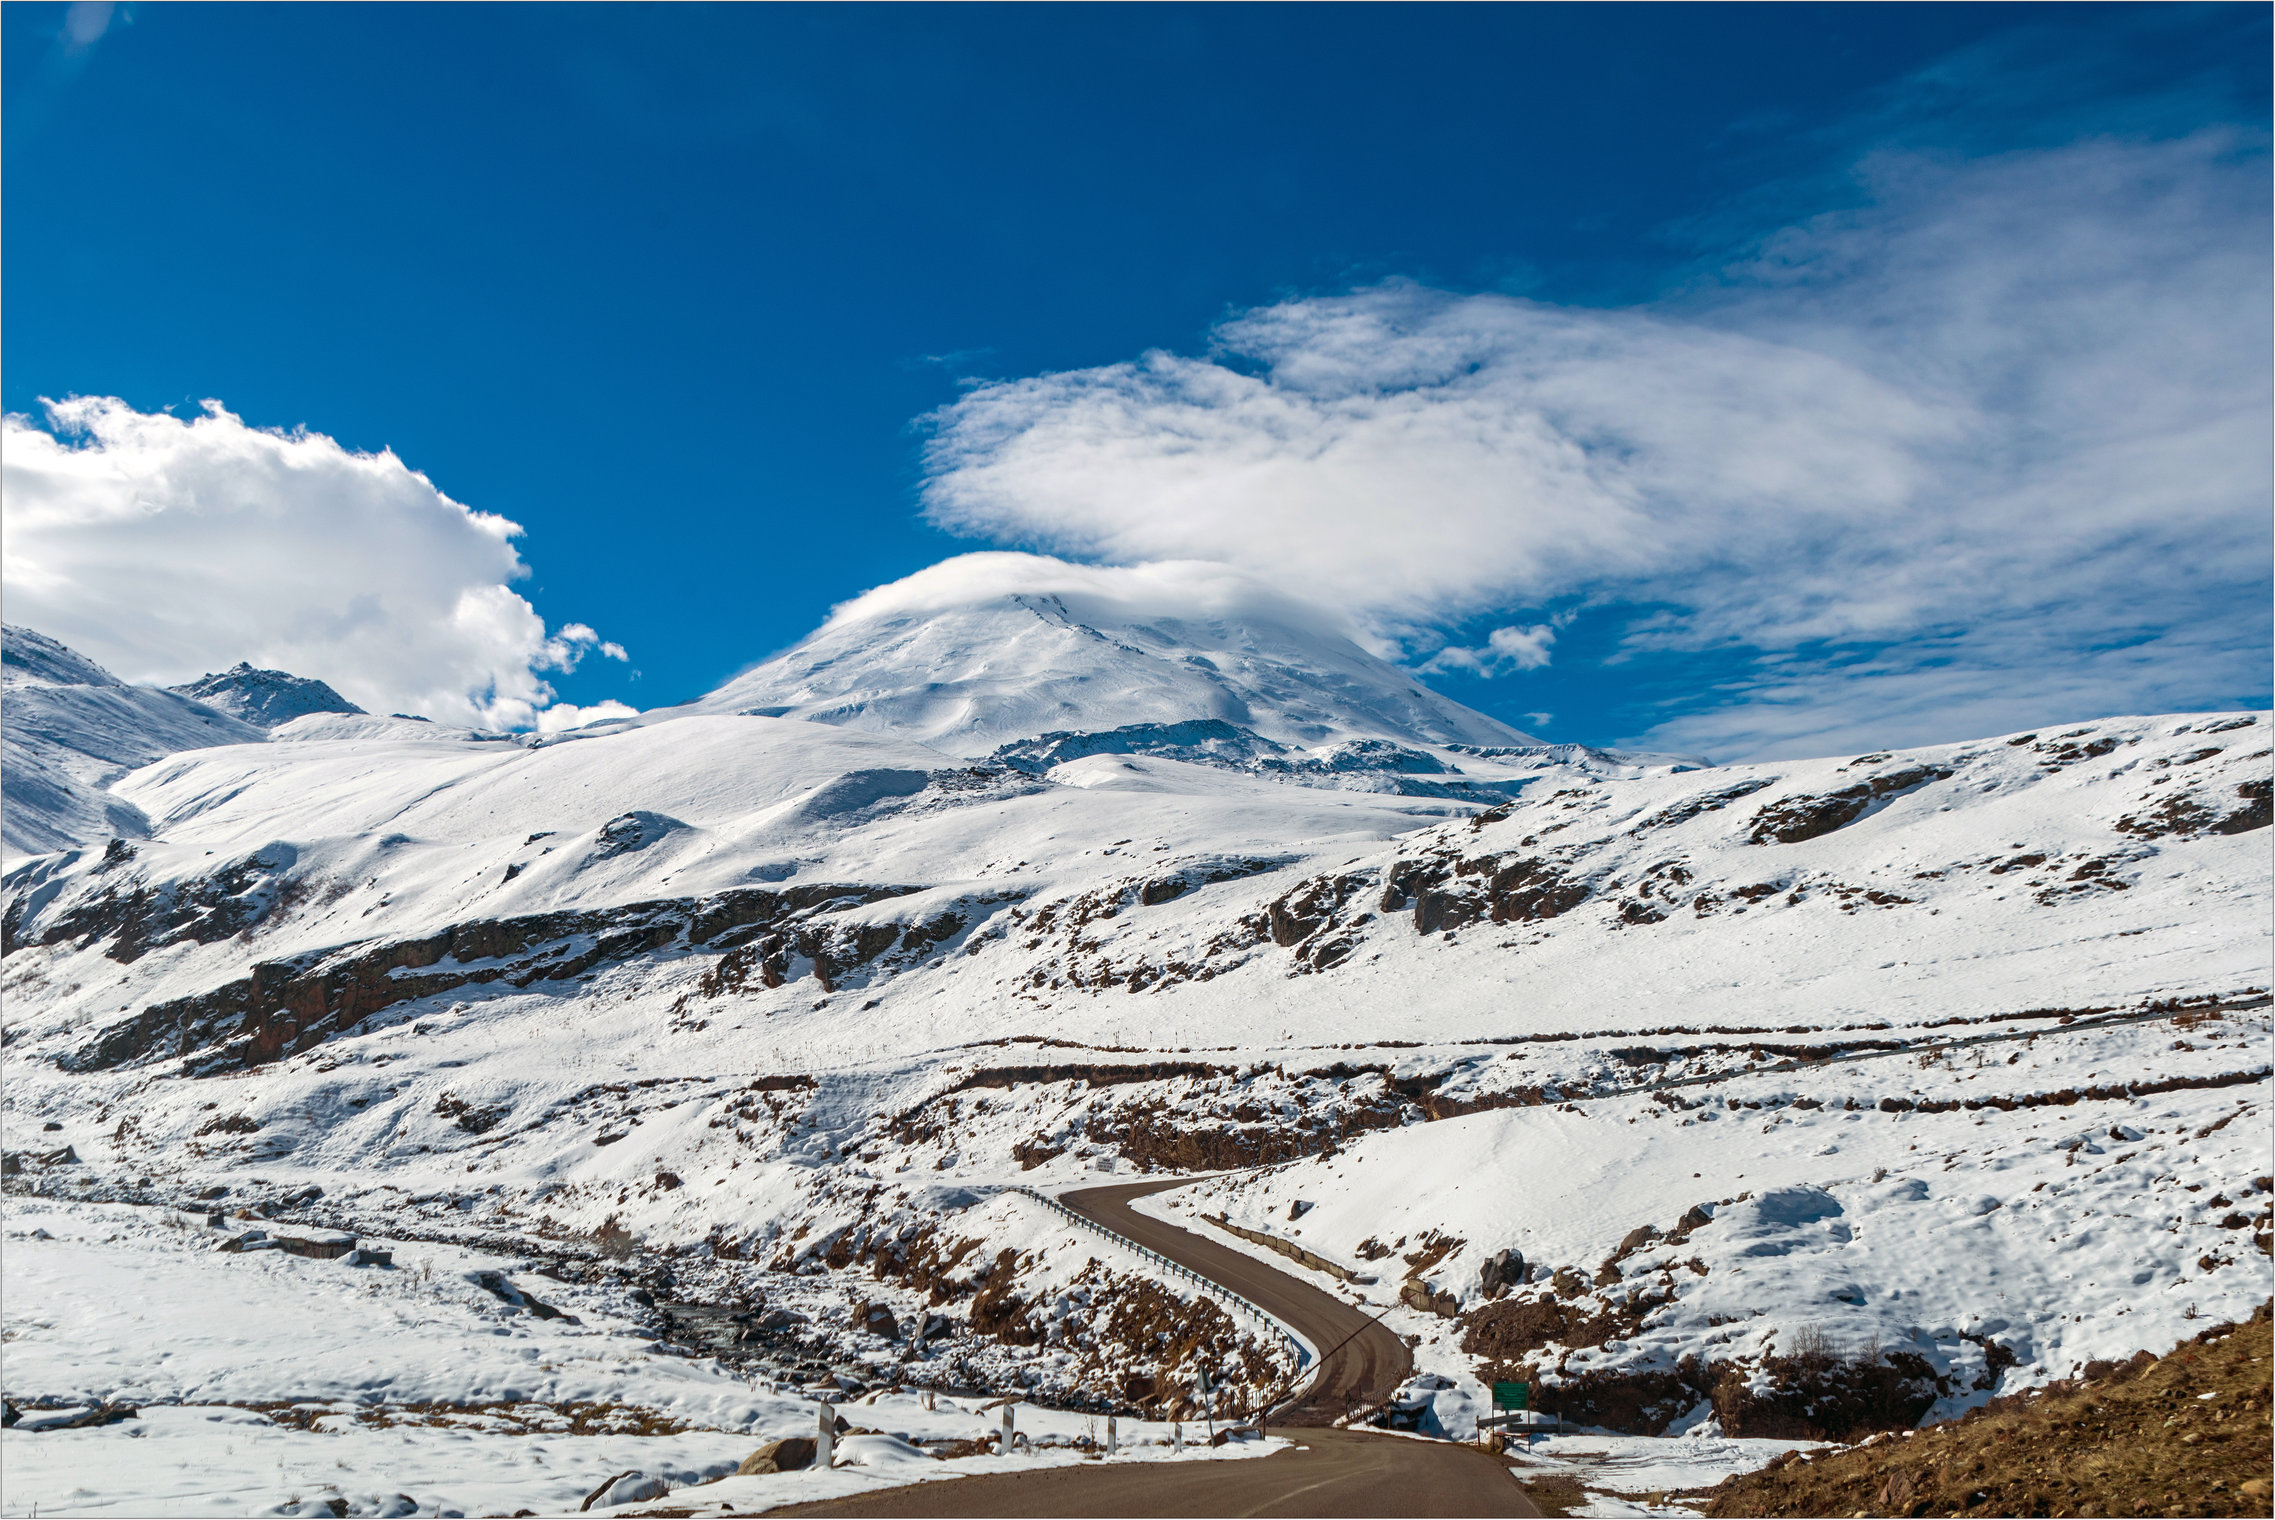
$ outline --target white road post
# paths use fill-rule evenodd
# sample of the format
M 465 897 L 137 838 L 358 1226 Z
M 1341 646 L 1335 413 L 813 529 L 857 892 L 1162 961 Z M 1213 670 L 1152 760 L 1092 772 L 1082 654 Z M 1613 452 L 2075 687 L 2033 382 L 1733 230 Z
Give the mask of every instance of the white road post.
M 1109 1414 L 1106 1424 L 1106 1449 L 1109 1456 L 1115 1454 L 1118 1448 L 1118 1429 L 1116 1417 Z
M 1014 1437 L 1014 1404 L 1006 1401 L 1001 1410 L 1001 1424 L 1000 1453 L 1008 1456 L 1012 1449 Z
M 1181 1422 L 1173 1422 L 1172 1435 L 1172 1446 L 1173 1452 L 1181 1453 L 1183 1444 L 1182 1426 Z
M 833 1465 L 836 1412 L 832 1404 L 824 1402 L 820 1405 L 815 1467 L 826 1469 Z

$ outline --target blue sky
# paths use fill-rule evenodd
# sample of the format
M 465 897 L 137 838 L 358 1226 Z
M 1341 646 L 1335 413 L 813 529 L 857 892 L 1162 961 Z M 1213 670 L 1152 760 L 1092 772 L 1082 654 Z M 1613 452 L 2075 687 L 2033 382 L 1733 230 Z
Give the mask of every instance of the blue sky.
M 1597 463 L 1592 495 L 1544 508 L 1501 432 L 1424 500 L 1305 521 L 1347 554 L 1288 567 L 1294 590 L 1339 601 L 1449 693 L 1556 739 L 1672 741 L 1722 754 L 1963 736 L 2124 708 L 2267 703 L 2266 323 L 2233 292 L 2266 285 L 2266 8 L 1999 6 L 81 7 L 5 7 L 5 408 L 78 394 L 189 414 L 210 396 L 253 427 L 310 428 L 353 450 L 389 449 L 459 503 L 521 523 L 522 593 L 552 628 L 582 624 L 629 651 L 546 676 L 567 702 L 683 700 L 812 629 L 832 604 L 961 550 L 1009 543 L 1091 558 L 1221 557 L 1271 575 L 1271 555 L 1221 527 L 1285 505 L 1211 496 L 1188 521 L 1139 499 L 1059 499 L 1044 484 L 1109 399 L 1115 450 L 1150 460 L 1199 415 L 1233 460 L 1253 458 L 1257 424 L 1218 399 L 1228 376 L 1332 429 L 1284 485 L 1302 500 L 1396 481 L 1434 434 L 1398 434 L 1385 473 L 1321 480 L 1310 467 L 1383 440 L 1380 414 L 1539 416 Z M 1792 451 L 1823 456 L 1800 481 L 1708 457 L 1721 436 L 1785 458 L 1781 408 L 1838 392 L 1844 402 Z M 1399 512 L 1434 514 L 1449 550 L 1373 597 L 1369 533 L 1403 542 Z M 1388 332 L 1330 397 L 1315 380 L 1323 353 Z M 2184 503 L 2106 482 L 2171 480 L 2170 457 L 2205 477 Z M 1445 373 L 1365 368 L 1425 334 Z M 2147 304 L 2159 320 L 2102 331 L 2094 314 Z M 2148 223 L 2178 241 L 2104 251 Z M 2128 457 L 2093 451 L 2137 422 Z M 1138 374 L 1156 350 L 1186 368 Z

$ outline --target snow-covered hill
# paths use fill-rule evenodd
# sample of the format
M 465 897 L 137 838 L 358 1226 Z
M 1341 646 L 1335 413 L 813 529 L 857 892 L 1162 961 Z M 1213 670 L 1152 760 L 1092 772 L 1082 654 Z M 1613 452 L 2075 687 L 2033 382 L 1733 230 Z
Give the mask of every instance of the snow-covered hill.
M 164 755 L 199 747 L 259 741 L 260 731 L 228 713 L 178 693 L 127 685 L 92 661 L 36 631 L 9 624 L 0 630 L 0 746 L 4 746 L 4 809 L 0 809 L 0 846 L 9 858 L 62 849 L 109 837 L 142 838 L 149 824 L 132 804 L 105 789 L 111 781 Z
M 1432 692 L 1406 673 L 1362 650 L 1327 616 L 1214 567 L 1090 568 L 1030 555 L 987 553 L 953 559 L 849 603 L 803 643 L 739 676 L 694 705 L 700 711 L 804 718 L 855 729 L 894 733 L 954 754 L 976 757 L 1039 735 L 1214 720 L 1295 748 L 1370 737 L 1417 744 L 1527 745 L 1530 738 Z
M 3 883 L 9 1136 L 57 1125 L 10 1185 L 174 1202 L 216 1188 L 259 1211 L 525 1251 L 561 1272 L 712 1304 L 796 1303 L 801 1325 L 724 1350 L 878 1378 L 1019 1377 L 1037 1396 L 1153 1398 L 1186 1385 L 1200 1351 L 1131 1362 L 1104 1291 L 1011 1224 L 1002 1189 L 1093 1181 L 1101 1169 L 1277 1167 L 1219 1183 L 1189 1206 L 1335 1261 L 1417 1346 L 1425 1371 L 1405 1417 L 1459 1433 L 1490 1375 L 1523 1370 L 1608 1425 L 1768 1431 L 1949 1412 L 2096 1357 L 2159 1349 L 2268 1295 L 2270 718 L 2262 713 L 2123 718 L 1914 751 L 1724 767 L 1536 744 L 1443 701 L 1300 619 L 1212 616 L 1189 586 L 1142 612 L 1127 587 L 998 591 L 969 578 L 849 607 L 806 644 L 693 707 L 534 741 L 328 713 L 146 763 L 101 794 L 147 818 L 149 838 L 20 860 Z M 1829 1337 L 1883 1404 L 1838 1416 L 1803 1395 Z M 864 1334 L 876 1305 L 942 1331 L 922 1346 Z

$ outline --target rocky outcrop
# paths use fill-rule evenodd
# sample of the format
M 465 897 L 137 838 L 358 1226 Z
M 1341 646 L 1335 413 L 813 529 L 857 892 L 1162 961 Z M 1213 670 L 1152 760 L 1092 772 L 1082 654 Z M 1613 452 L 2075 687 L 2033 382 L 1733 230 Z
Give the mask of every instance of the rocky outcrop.
M 1953 769 L 1939 765 L 1914 765 L 1817 796 L 1789 796 L 1757 812 L 1746 839 L 1755 844 L 1799 844 L 1850 826 L 1873 808 L 1937 780 L 1949 779 Z
M 1826 794 L 1793 796 L 1765 806 L 1754 817 L 1747 837 L 1754 844 L 1794 843 L 1820 837 L 1854 823 L 1881 804 L 1953 775 L 1953 770 L 1944 766 L 1913 766 L 1889 772 Z
M 2166 797 L 2155 809 L 2119 818 L 2114 827 L 2139 838 L 2190 837 L 2208 834 L 2230 836 L 2268 827 L 2275 821 L 2275 806 L 2271 806 L 2271 783 L 2265 778 L 2240 783 L 2234 790 L 2242 805 L 2223 810 L 2212 802 L 2189 796 Z
M 732 946 L 790 923 L 793 936 L 827 954 L 844 934 L 811 918 L 920 890 L 901 886 L 815 885 L 771 889 L 741 889 L 714 897 L 641 903 L 613 909 L 542 914 L 456 925 L 425 937 L 323 950 L 253 966 L 249 975 L 206 993 L 156 1004 L 116 1024 L 59 1062 L 70 1070 L 99 1070 L 163 1059 L 180 1059 L 188 1076 L 243 1069 L 284 1058 L 337 1035 L 390 1007 L 474 984 L 501 983 L 518 987 L 571 980 L 599 967 L 668 949 Z M 903 930 L 890 925 L 890 941 L 897 942 Z

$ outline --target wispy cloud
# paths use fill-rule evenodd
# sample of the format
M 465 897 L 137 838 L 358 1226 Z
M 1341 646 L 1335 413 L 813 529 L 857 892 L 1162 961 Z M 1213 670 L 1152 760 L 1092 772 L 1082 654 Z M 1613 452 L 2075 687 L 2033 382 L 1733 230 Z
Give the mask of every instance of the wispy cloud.
M 132 24 L 132 8 L 105 0 L 76 0 L 66 7 L 37 70 L 7 101 L 8 141 L 12 150 L 35 136 L 65 94 L 84 71 L 103 38 L 118 26 Z
M 2089 713 L 2220 700 L 2239 652 L 2265 664 L 2270 548 L 2268 192 L 2263 142 L 2229 131 L 2149 140 L 2100 139 L 1972 158 L 1920 149 L 1874 151 L 1856 162 L 1851 208 L 1790 223 L 1661 301 L 1628 310 L 1587 309 L 1396 282 L 1252 310 L 1224 322 L 1205 357 L 1154 352 L 1127 363 L 987 384 L 935 414 L 925 498 L 933 520 L 955 531 L 1116 562 L 1213 559 L 1266 576 L 1427 649 L 1458 619 L 1517 613 L 1482 649 L 1439 649 L 1435 668 L 1524 669 L 1547 662 L 1546 604 L 1637 605 L 1626 649 L 1736 649 L 1770 663 L 1702 699 L 1726 718 L 1671 714 L 1651 741 L 1719 733 L 1723 753 L 1832 743 L 1825 722 L 1789 721 L 1797 707 L 1839 714 L 1838 732 L 1893 726 L 1930 738 L 1999 726 L 2041 692 Z
M 46 426 L 13 414 L 0 421 L 0 510 L 7 538 L 4 579 L 8 618 L 63 639 L 128 679 L 175 682 L 246 659 L 323 678 L 364 707 L 502 727 L 552 729 L 631 711 L 616 702 L 581 709 L 557 702 L 541 672 L 573 670 L 589 652 L 623 661 L 627 652 L 580 622 L 553 631 L 509 583 L 528 574 L 513 545 L 519 525 L 455 502 L 390 452 L 359 454 L 320 434 L 253 428 L 211 401 L 196 419 L 141 412 L 114 398 L 76 398 L 47 405 Z

